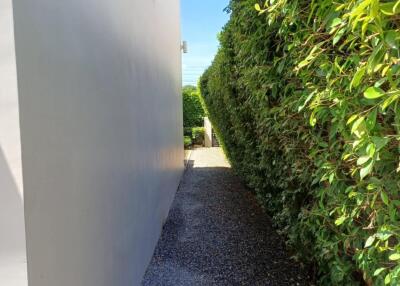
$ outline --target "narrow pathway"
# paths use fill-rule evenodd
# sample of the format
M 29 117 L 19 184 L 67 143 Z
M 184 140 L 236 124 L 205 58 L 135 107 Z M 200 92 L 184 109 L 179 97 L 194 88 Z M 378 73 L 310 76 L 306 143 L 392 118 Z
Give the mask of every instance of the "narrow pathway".
M 262 211 L 256 202 L 253 194 L 241 184 L 237 177 L 233 174 L 220 148 L 197 149 L 192 152 L 189 165 L 185 173 L 151 263 L 148 269 L 143 282 L 143 286 L 221 285 L 308 285 L 301 270 L 289 257 L 285 250 L 282 240 L 272 228 L 270 220 Z

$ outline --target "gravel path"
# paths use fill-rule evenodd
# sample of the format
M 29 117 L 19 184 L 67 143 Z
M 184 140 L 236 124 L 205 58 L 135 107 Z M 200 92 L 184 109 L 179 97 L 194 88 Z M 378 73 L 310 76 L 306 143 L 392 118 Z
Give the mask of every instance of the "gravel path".
M 151 263 L 144 278 L 143 286 L 222 285 L 308 285 L 299 266 L 289 259 L 281 239 L 272 228 L 269 218 L 265 215 L 257 204 L 252 193 L 244 187 L 230 169 L 221 150 L 217 148 L 202 148 L 192 151 L 189 165 L 186 171 L 176 196 Z

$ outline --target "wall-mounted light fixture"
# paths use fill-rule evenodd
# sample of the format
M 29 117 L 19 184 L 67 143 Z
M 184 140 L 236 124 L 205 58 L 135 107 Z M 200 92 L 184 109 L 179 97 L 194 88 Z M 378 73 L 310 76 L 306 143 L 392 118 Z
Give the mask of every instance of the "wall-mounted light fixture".
M 183 41 L 181 45 L 181 49 L 185 54 L 188 53 L 188 48 L 187 41 Z

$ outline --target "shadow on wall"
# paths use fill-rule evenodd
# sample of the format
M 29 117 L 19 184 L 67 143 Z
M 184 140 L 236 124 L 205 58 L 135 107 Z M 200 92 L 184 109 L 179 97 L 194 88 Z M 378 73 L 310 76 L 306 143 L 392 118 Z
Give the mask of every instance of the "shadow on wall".
M 15 182 L 1 147 L 0 148 L 0 285 L 15 286 L 23 286 L 27 285 L 26 253 L 25 244 L 24 217 L 23 203 L 18 191 L 17 185 Z

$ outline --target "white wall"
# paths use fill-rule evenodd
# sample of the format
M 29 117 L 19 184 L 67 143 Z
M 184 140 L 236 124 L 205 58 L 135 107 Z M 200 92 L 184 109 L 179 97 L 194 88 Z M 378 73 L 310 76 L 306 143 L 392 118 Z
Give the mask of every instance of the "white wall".
M 160 234 L 162 223 L 166 217 L 183 169 L 183 161 L 180 54 L 179 0 L 71 0 L 65 1 L 43 0 L 14 0 L 15 33 L 20 105 L 25 207 L 28 259 L 29 286 L 124 286 L 139 285 Z
M 204 120 L 205 136 L 205 147 L 213 147 L 213 145 L 212 140 L 213 142 L 212 135 L 212 126 L 210 121 L 207 116 L 206 118 L 205 116 Z
M 0 3 L 0 285 L 11 286 L 22 286 L 27 285 L 26 260 L 23 205 L 22 198 L 23 194 L 22 181 L 21 156 L 17 85 L 15 55 L 14 42 L 12 8 L 11 0 L 1 0 Z

